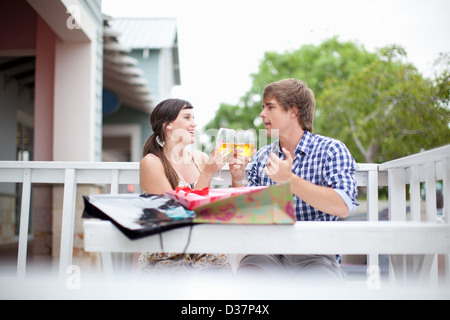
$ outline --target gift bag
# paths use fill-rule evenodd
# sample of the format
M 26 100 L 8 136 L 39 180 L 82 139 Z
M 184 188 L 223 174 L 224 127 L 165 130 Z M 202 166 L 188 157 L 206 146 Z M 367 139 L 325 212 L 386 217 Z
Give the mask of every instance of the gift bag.
M 130 239 L 136 239 L 180 227 L 188 226 L 194 224 L 193 220 L 195 213 L 186 209 L 180 204 L 174 200 L 166 196 L 159 195 L 135 194 L 105 194 L 97 195 L 83 196 L 85 206 L 82 218 L 96 218 L 110 221 Z
M 290 188 L 290 184 L 284 184 L 282 185 L 275 185 L 268 187 L 261 187 L 253 189 L 249 188 L 244 193 L 208 203 L 194 208 L 195 214 L 194 223 L 227 224 L 295 224 L 296 218 L 293 206 L 293 197 Z
M 187 187 L 182 188 L 178 187 L 175 190 L 166 192 L 166 195 L 175 200 L 189 210 L 194 210 L 194 209 L 203 205 L 218 201 L 219 200 L 229 198 L 233 196 L 240 195 L 267 188 L 268 187 L 248 187 L 226 188 L 217 188 L 213 189 L 207 188 L 199 190 L 193 190 Z

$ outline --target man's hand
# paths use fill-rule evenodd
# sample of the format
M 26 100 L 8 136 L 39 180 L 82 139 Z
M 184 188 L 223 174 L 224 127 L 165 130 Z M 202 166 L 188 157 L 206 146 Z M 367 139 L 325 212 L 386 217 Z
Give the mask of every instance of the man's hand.
M 281 148 L 287 159 L 282 160 L 273 153 L 270 154 L 269 159 L 267 163 L 266 168 L 264 168 L 265 173 L 274 181 L 279 184 L 282 183 L 290 182 L 295 176 L 292 170 L 293 159 L 291 154 L 286 148 Z
M 243 174 L 244 166 L 246 167 L 248 163 L 249 163 L 251 159 L 250 157 L 246 157 L 242 154 L 243 150 L 241 149 L 234 149 L 234 150 L 231 157 L 230 155 L 229 165 L 230 171 L 232 178 L 232 185 L 233 187 L 242 186 L 241 182 L 243 178 Z

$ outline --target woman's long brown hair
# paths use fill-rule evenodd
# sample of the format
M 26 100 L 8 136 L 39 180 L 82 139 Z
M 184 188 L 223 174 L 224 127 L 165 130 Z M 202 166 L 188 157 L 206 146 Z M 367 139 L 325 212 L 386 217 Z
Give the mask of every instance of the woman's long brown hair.
M 150 123 L 152 127 L 153 133 L 147 140 L 143 148 L 143 157 L 150 153 L 156 155 L 161 161 L 165 170 L 165 174 L 173 189 L 177 187 L 179 183 L 179 178 L 176 172 L 164 154 L 163 149 L 156 140 L 157 136 L 162 143 L 166 140 L 165 130 L 166 126 L 177 118 L 180 111 L 184 109 L 192 109 L 193 107 L 190 102 L 180 99 L 168 99 L 159 103 L 154 109 L 150 117 Z

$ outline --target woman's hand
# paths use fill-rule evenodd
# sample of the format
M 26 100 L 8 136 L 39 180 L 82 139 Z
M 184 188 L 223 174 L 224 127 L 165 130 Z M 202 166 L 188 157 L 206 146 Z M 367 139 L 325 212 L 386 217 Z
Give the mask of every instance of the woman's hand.
M 209 157 L 204 152 L 203 155 L 204 164 L 203 167 L 202 172 L 199 178 L 195 187 L 197 189 L 202 189 L 206 187 L 210 187 L 211 181 L 215 173 L 221 169 L 226 164 L 227 160 L 227 152 L 229 152 L 231 148 L 228 148 L 220 152 L 219 153 L 219 148 L 215 148 Z
M 231 147 L 227 148 L 222 151 L 219 151 L 219 148 L 215 148 L 206 162 L 206 164 L 204 170 L 205 171 L 212 175 L 221 169 L 227 162 L 227 154 L 231 151 Z

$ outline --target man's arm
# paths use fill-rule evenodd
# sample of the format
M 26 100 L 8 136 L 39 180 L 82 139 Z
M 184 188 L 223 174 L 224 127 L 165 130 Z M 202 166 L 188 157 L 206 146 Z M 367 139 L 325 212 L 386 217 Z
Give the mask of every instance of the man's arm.
M 344 218 L 349 215 L 349 208 L 341 196 L 334 190 L 328 187 L 315 185 L 294 174 L 291 170 L 293 159 L 291 153 L 284 148 L 282 150 L 286 157 L 286 159 L 282 160 L 272 153 L 264 172 L 274 181 L 277 183 L 283 183 L 290 182 L 292 193 L 294 194 L 314 208 L 325 213 Z
M 234 149 L 233 153 L 230 157 L 229 166 L 230 173 L 232 178 L 232 187 L 244 187 L 246 186 L 242 183 L 243 177 L 243 173 L 244 167 L 242 166 L 247 166 L 247 165 L 250 161 L 250 157 L 245 157 L 239 154 L 241 150 L 242 149 Z
M 293 174 L 293 177 L 291 181 L 291 187 L 292 193 L 296 195 L 305 202 L 318 210 L 328 214 L 337 216 L 341 218 L 346 218 L 349 214 L 349 208 L 343 199 L 336 191 L 331 188 L 323 186 L 319 186 L 309 182 Z

